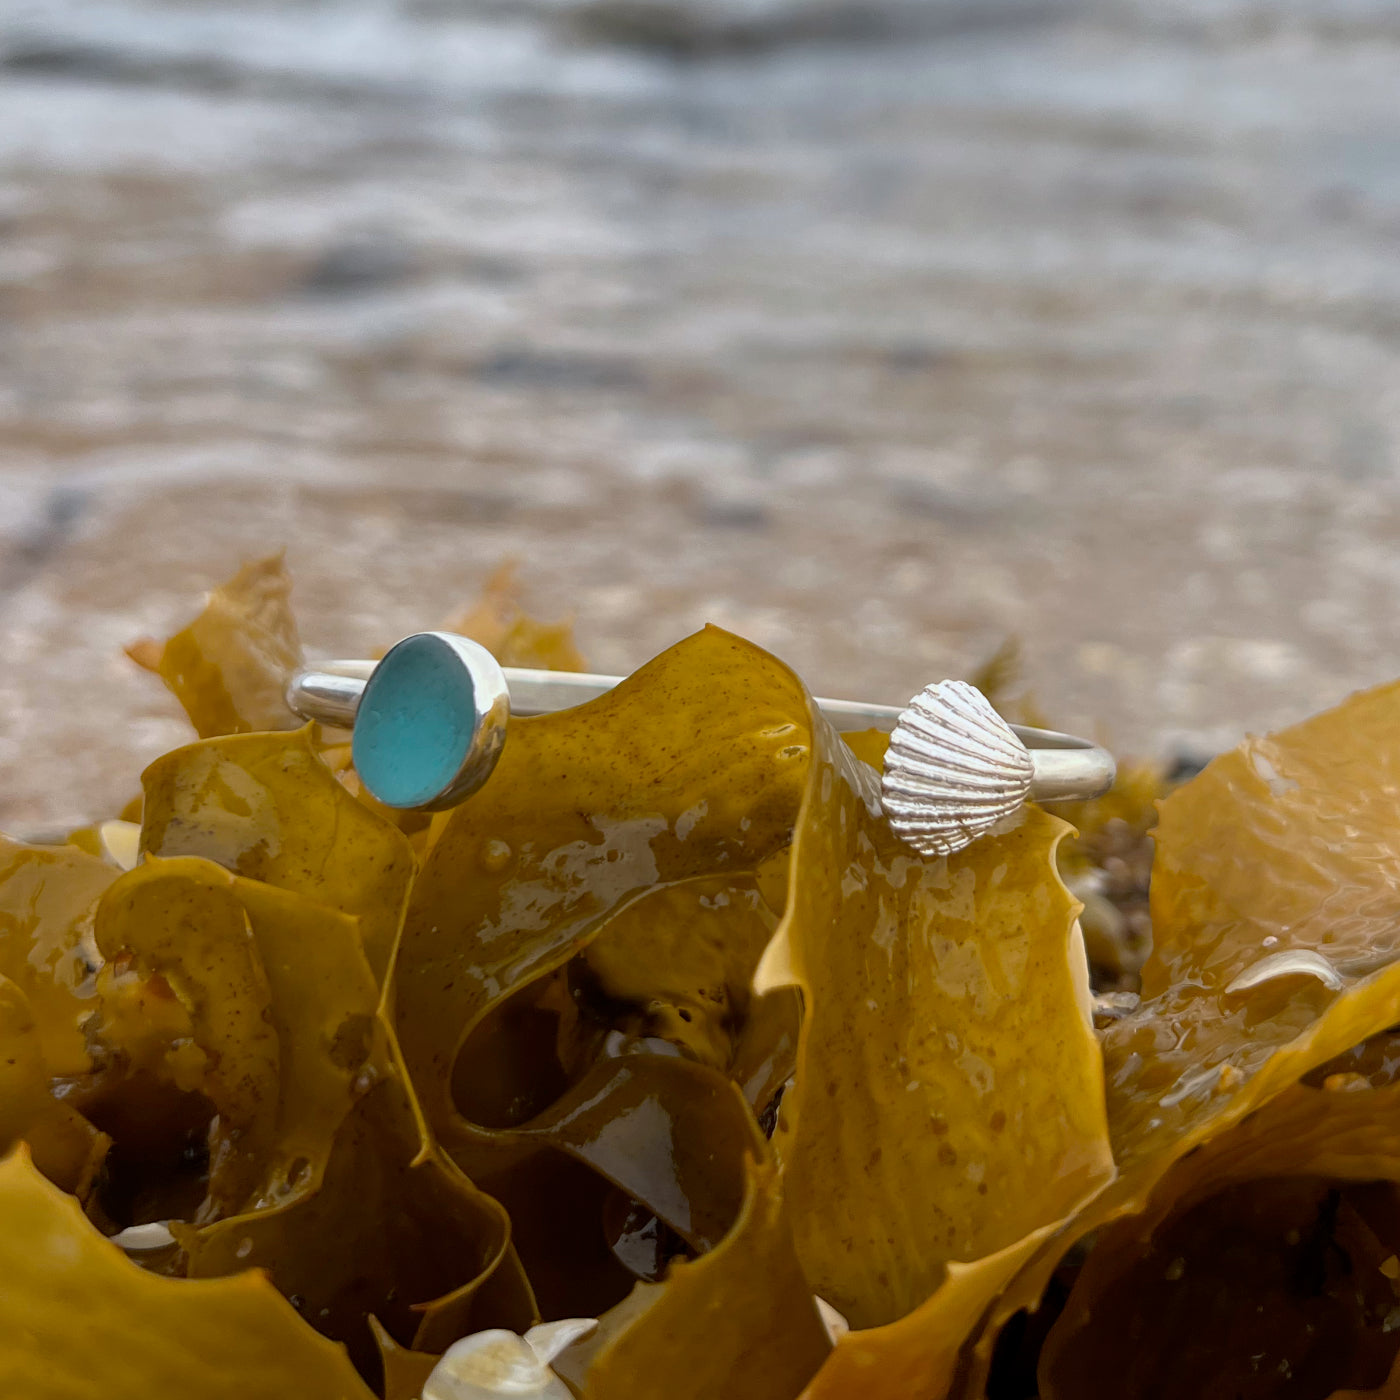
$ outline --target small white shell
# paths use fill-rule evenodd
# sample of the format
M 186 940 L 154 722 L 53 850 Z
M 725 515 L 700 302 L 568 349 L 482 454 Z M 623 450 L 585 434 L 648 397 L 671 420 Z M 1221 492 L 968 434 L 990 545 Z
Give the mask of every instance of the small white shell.
M 523 1337 L 503 1329 L 485 1330 L 460 1339 L 445 1351 L 422 1388 L 421 1400 L 490 1400 L 503 1396 L 526 1397 L 530 1400 L 572 1400 L 572 1393 L 550 1368 L 549 1362 L 573 1342 L 593 1331 L 598 1326 L 595 1319 L 567 1319 L 532 1327 Z
M 849 1322 L 835 1307 L 819 1296 L 814 1295 L 814 1300 L 829 1340 L 833 1345 L 850 1330 Z
M 894 833 L 925 856 L 948 854 L 964 848 L 1022 805 L 1029 793 L 1033 774 L 1032 758 L 1023 743 L 977 689 L 961 680 L 932 683 L 911 700 L 892 733 L 882 775 L 882 803 Z
M 1345 987 L 1345 979 L 1341 971 L 1329 960 L 1319 953 L 1309 950 L 1287 950 L 1266 957 L 1237 975 L 1225 988 L 1225 995 L 1234 995 L 1273 980 L 1294 976 L 1309 976 L 1315 978 L 1331 990 L 1338 991 Z
M 118 820 L 109 820 L 98 825 L 97 832 L 103 853 L 108 860 L 124 871 L 130 871 L 140 862 L 139 845 L 141 830 L 140 824 Z
M 173 1246 L 176 1242 L 168 1226 L 168 1222 L 161 1221 L 129 1226 L 110 1237 L 111 1241 L 129 1253 L 144 1253 Z

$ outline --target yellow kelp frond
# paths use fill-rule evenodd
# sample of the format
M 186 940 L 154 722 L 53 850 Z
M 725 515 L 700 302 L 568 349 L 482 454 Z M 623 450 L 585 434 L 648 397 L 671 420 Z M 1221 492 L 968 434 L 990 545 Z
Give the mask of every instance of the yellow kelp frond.
M 28 1400 L 59 1400 L 90 1395 L 112 1400 L 247 1400 L 251 1397 L 295 1397 L 299 1400 L 372 1400 L 343 1351 L 307 1328 L 267 1279 L 256 1273 L 201 1283 L 155 1277 L 130 1262 L 85 1220 L 76 1202 L 42 1179 L 21 1151 L 0 1162 L 0 1316 L 5 1320 L 0 1365 L 8 1394 Z
M 444 624 L 445 629 L 471 638 L 487 648 L 502 665 L 564 671 L 584 671 L 586 666 L 574 640 L 572 621 L 545 623 L 531 616 L 521 605 L 517 563 L 508 561 L 495 570 L 487 580 L 477 603 L 453 616 Z
M 175 750 L 153 763 L 144 773 L 145 809 L 141 841 L 143 853 L 161 856 L 200 856 L 245 877 L 316 900 L 357 919 L 365 954 L 377 978 L 384 978 L 399 931 L 415 862 L 409 841 L 398 829 L 370 811 L 345 790 L 318 755 L 309 726 L 294 733 L 236 735 L 207 740 Z
M 1002 831 L 949 858 L 920 858 L 896 841 L 870 805 L 874 774 L 849 756 L 833 731 L 816 727 L 817 761 L 794 851 L 788 911 L 758 975 L 760 988 L 795 982 L 806 1003 L 795 1090 L 784 1099 L 776 1144 L 787 1169 L 803 1262 L 816 1290 L 859 1327 L 893 1321 L 921 1303 L 935 1289 L 946 1263 L 988 1256 L 1059 1217 L 1106 1180 L 1110 1172 L 1098 1047 L 1090 1027 L 1083 951 L 1074 927 L 1075 904 L 1055 875 L 1054 847 L 1067 828 L 1055 819 L 1028 808 Z
M 284 693 L 288 679 L 301 662 L 301 645 L 290 603 L 291 580 L 281 553 L 248 563 L 235 576 L 210 594 L 202 613 L 190 625 L 161 644 L 148 640 L 134 644 L 127 652 L 139 665 L 158 674 L 179 701 L 200 737 L 297 727 L 299 722 L 285 704 Z

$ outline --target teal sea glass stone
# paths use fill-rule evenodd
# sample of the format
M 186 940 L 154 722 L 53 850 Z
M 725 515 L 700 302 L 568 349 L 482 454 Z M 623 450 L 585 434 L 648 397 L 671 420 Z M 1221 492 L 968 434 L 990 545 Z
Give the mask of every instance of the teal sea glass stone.
M 354 768 L 370 793 L 386 806 L 413 809 L 434 802 L 453 782 L 470 753 L 477 729 L 476 695 L 470 673 L 450 646 L 429 634 L 409 637 L 389 651 L 368 680 L 356 713 L 352 742 Z

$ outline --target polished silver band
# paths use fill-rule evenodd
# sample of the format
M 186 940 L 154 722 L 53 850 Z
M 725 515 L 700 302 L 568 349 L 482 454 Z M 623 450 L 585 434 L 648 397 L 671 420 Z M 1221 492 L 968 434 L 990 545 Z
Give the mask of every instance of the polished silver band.
M 978 691 L 962 682 L 944 681 L 929 686 L 904 707 L 822 698 L 815 702 L 838 731 L 881 730 L 892 735 L 882 777 L 882 801 L 893 828 L 910 845 L 927 854 L 946 854 L 970 843 L 1028 799 L 1040 802 L 1091 798 L 1109 789 L 1115 778 L 1115 760 L 1107 750 L 1087 740 L 1057 732 L 1006 724 Z M 482 683 L 481 667 L 490 668 L 497 686 L 504 682 L 511 714 L 531 715 L 571 708 L 601 696 L 617 685 L 621 677 L 517 668 L 498 668 L 475 644 L 441 633 L 416 635 L 451 645 Z M 287 691 L 288 703 L 297 714 L 329 725 L 353 728 L 364 690 L 380 663 L 356 660 L 327 662 L 293 675 Z M 485 777 L 476 773 L 470 783 L 456 783 L 442 800 L 420 805 L 438 808 L 459 800 Z

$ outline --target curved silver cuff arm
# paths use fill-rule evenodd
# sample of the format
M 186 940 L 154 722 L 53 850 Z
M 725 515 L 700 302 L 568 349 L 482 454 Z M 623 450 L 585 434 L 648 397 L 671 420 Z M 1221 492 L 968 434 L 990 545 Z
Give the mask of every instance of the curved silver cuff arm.
M 1115 780 L 1115 760 L 1106 749 L 1076 736 L 1024 726 L 1008 725 L 1030 755 L 1031 771 L 1028 797 L 1038 802 L 1085 799 L 1105 792 Z M 302 717 L 346 728 L 352 727 L 365 684 L 379 663 L 361 660 L 337 660 L 295 673 L 287 689 L 288 705 Z M 614 688 L 622 678 L 604 675 L 504 667 L 512 714 L 535 715 L 570 708 L 595 699 Z M 876 730 L 894 732 L 908 708 L 818 697 L 817 704 L 838 731 Z

